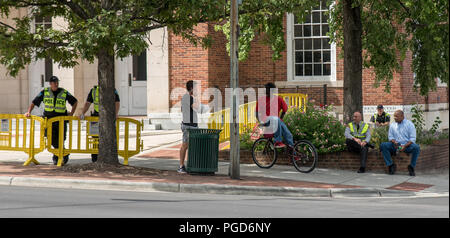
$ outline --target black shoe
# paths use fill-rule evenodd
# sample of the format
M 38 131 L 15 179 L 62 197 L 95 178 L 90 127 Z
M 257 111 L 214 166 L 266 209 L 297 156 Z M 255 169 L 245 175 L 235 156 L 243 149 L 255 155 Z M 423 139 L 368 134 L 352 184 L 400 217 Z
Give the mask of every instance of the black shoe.
M 356 172 L 359 173 L 365 173 L 365 167 L 360 167 L 358 171 Z
M 55 155 L 53 155 L 52 160 L 53 160 L 53 164 L 56 165 L 57 165 L 58 159 L 59 158 Z
M 98 155 L 99 154 L 91 154 L 91 158 L 93 163 L 95 163 L 97 161 Z
M 61 165 L 63 165 L 67 164 L 69 159 L 69 155 L 67 155 L 63 157 L 63 164 Z
M 396 170 L 396 164 L 391 164 L 393 165 L 389 166 L 389 174 L 391 175 L 395 174 Z
M 410 177 L 411 176 L 415 176 L 415 172 L 413 167 L 410 165 L 408 165 L 408 169 Z

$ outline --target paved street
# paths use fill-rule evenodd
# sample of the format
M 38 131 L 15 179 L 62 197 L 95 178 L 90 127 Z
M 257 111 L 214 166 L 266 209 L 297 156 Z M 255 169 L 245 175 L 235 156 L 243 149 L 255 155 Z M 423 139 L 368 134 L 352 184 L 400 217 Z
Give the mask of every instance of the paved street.
M 138 192 L 103 191 L 87 190 L 25 187 L 11 186 L 0 186 L 0 217 L 40 217 L 44 218 L 53 217 L 118 217 L 122 218 L 143 217 L 177 217 L 181 218 L 208 217 L 238 217 L 277 218 L 281 217 L 294 218 L 313 217 L 317 218 L 334 217 L 348 217 L 353 218 L 366 217 L 403 218 L 432 217 L 449 218 L 449 197 L 431 198 L 346 198 L 342 199 L 332 198 L 294 198 L 238 195 L 239 196 L 225 195 L 173 193 L 150 192 L 148 193 Z

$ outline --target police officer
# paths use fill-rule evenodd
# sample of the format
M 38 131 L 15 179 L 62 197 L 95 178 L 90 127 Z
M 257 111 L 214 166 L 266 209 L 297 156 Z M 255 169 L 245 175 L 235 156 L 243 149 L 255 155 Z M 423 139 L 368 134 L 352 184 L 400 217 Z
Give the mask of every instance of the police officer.
M 377 109 L 378 112 L 373 115 L 370 120 L 371 122 L 375 123 L 376 127 L 382 126 L 386 126 L 390 124 L 390 114 L 389 114 L 385 112 L 384 111 L 383 105 L 379 105 L 378 104 Z
M 93 103 L 94 105 L 94 112 L 91 113 L 91 116 L 99 116 L 99 88 L 98 86 L 94 86 L 90 91 L 86 100 L 86 102 L 82 111 L 82 114 L 80 115 L 80 119 L 84 119 L 85 114 L 88 110 L 91 104 Z M 120 99 L 117 90 L 114 90 L 115 96 L 115 106 L 116 118 L 118 118 L 118 114 L 120 107 Z M 97 160 L 98 155 L 96 154 L 91 154 L 92 162 L 96 162 Z
M 29 107 L 27 112 L 24 115 L 28 117 L 30 116 L 31 112 L 35 106 L 39 107 L 42 101 L 44 103 L 44 114 L 43 116 L 49 119 L 54 117 L 61 116 L 72 116 L 77 108 L 77 99 L 73 96 L 65 89 L 59 87 L 59 79 L 55 76 L 51 76 L 49 80 L 50 86 L 41 91 L 34 99 Z M 59 122 L 54 122 L 56 123 L 52 123 L 52 145 L 55 149 L 59 148 Z M 72 107 L 71 113 L 67 113 L 66 102 L 67 100 Z M 58 161 L 58 157 L 55 155 L 52 156 L 53 164 L 56 165 Z M 67 121 L 64 124 L 64 140 L 66 139 L 67 125 Z M 63 159 L 63 164 L 67 163 L 69 159 L 69 155 L 65 155 Z M 47 132 L 46 130 L 45 136 Z
M 345 134 L 347 147 L 350 152 L 360 153 L 361 156 L 360 161 L 361 164 L 359 170 L 356 172 L 360 173 L 364 173 L 365 171 L 368 152 L 368 148 L 373 146 L 369 144 L 371 137 L 369 128 L 369 124 L 362 121 L 362 116 L 360 112 L 355 112 L 353 116 L 353 122 L 349 123 L 345 130 Z

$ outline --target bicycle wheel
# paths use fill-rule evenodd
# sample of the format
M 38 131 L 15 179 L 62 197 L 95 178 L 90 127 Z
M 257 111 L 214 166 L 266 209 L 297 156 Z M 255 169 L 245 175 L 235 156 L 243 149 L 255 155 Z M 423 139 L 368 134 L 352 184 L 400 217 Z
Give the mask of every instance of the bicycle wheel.
M 310 142 L 306 140 L 299 140 L 294 146 L 294 153 L 291 155 L 293 164 L 298 171 L 304 173 L 308 173 L 312 171 L 316 166 L 318 162 L 318 154 L 316 149 L 314 145 Z
M 277 159 L 277 152 L 272 141 L 272 140 L 265 138 L 260 138 L 254 142 L 252 149 L 252 156 L 253 160 L 258 167 L 267 169 L 272 167 L 275 163 Z

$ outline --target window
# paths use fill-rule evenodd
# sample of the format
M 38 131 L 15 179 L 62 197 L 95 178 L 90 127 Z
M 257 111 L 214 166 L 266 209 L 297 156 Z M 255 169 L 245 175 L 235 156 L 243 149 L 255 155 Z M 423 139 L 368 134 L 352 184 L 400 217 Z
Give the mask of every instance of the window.
M 326 35 L 329 31 L 329 27 L 327 22 L 328 18 L 328 7 L 325 0 L 321 0 L 319 5 L 312 10 L 311 14 L 306 17 L 303 23 L 301 19 L 291 14 L 288 17 L 291 30 L 290 37 L 288 34 L 288 43 L 292 44 L 288 48 L 291 52 L 291 60 L 288 64 L 292 69 L 287 71 L 292 73 L 293 77 L 291 77 L 293 80 L 326 81 L 332 80 L 335 57 L 335 46 L 330 44 L 330 38 Z
M 145 50 L 139 55 L 133 55 L 133 74 L 134 80 L 139 81 L 146 81 L 147 79 L 147 59 L 146 50 Z
M 39 15 L 36 15 L 35 18 L 35 29 L 42 28 L 45 30 L 50 29 L 52 26 L 52 20 L 50 16 L 46 17 L 43 17 Z M 52 75 L 53 77 L 53 60 L 50 58 L 46 58 L 45 61 L 45 80 L 47 83 Z

